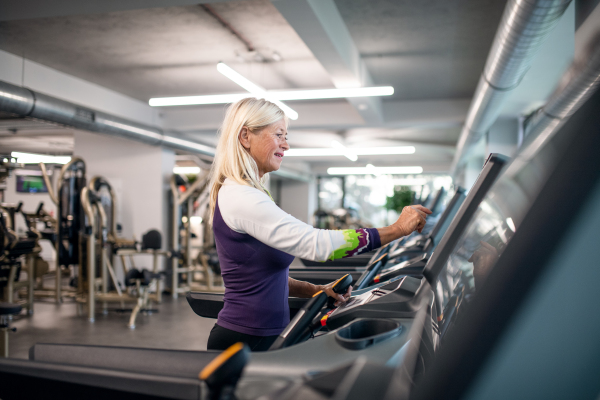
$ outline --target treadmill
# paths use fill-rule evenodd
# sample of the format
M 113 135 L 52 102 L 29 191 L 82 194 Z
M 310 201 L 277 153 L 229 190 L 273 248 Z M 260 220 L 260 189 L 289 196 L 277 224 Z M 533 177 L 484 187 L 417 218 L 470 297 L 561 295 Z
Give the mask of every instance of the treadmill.
M 389 265 L 379 271 L 371 271 L 370 276 L 364 275 L 362 281 L 357 282 L 357 288 L 367 287 L 374 283 L 389 281 L 397 277 L 406 275 L 421 276 L 431 257 L 445 259 L 451 247 L 459 234 L 464 231 L 466 225 L 484 197 L 499 175 L 507 161 L 507 157 L 493 153 L 488 156 L 483 168 L 469 193 L 457 212 L 446 231 L 439 230 L 434 237 L 428 238 L 420 247 L 415 244 L 415 248 L 421 248 L 421 253 L 411 259 L 393 265 Z M 391 253 L 389 264 L 404 258 L 397 256 L 401 253 Z
M 361 254 L 351 257 L 334 260 L 330 260 L 323 262 L 301 259 L 301 260 L 305 267 L 318 267 L 316 268 L 337 267 L 365 267 L 367 264 L 375 259 L 376 251 Z M 428 208 L 432 211 L 432 215 L 436 215 L 440 213 L 444 206 L 445 189 L 441 187 L 429 203 L 424 206 Z M 331 280 L 326 283 L 332 282 Z
M 416 233 L 396 240 L 376 250 L 365 267 L 349 267 L 295 268 L 291 267 L 289 270 L 289 276 L 294 279 L 305 281 L 313 284 L 320 285 L 327 284 L 334 281 L 344 274 L 350 274 L 353 278 L 353 282 L 356 282 L 363 276 L 364 272 L 375 264 L 383 254 L 388 254 L 381 264 L 385 267 L 389 264 L 390 254 L 410 254 L 413 258 L 420 253 L 414 249 L 420 249 L 423 253 L 423 247 L 427 240 L 435 235 L 441 237 L 447 228 L 457 209 L 456 205 L 460 206 L 465 197 L 463 188 L 458 188 L 455 194 L 442 213 L 433 219 L 428 218 L 428 223 L 421 234 Z M 399 257 L 395 257 L 394 264 L 397 264 Z M 407 253 L 402 252 L 403 248 L 408 248 Z M 412 257 L 405 257 L 406 261 Z M 371 252 L 363 254 L 373 254 Z

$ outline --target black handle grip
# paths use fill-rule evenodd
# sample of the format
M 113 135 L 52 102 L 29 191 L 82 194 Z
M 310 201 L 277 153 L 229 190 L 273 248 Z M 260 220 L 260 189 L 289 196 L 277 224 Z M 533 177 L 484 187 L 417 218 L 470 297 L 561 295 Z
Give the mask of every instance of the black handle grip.
M 37 215 L 41 215 L 40 214 L 44 206 L 44 202 L 40 202 L 40 203 L 37 209 L 35 214 Z
M 352 283 L 352 277 L 350 274 L 346 274 L 341 278 L 333 284 L 332 290 L 337 294 L 345 294 Z M 337 300 L 329 296 L 327 304 L 329 308 L 332 308 Z
M 335 293 L 340 294 L 345 294 L 352 282 L 352 277 L 350 274 L 346 274 L 335 283 L 334 284 L 332 288 Z

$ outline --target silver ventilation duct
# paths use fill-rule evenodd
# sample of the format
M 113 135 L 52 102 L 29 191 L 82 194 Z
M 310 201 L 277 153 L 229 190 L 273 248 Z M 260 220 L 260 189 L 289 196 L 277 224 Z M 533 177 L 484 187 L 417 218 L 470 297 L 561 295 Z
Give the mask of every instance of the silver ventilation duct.
M 548 34 L 557 23 L 572 0 L 510 0 L 507 4 L 484 69 L 473 97 L 457 146 L 452 166 L 453 174 L 472 144 L 476 143 L 489 129 L 500 113 L 501 105 L 510 91 L 516 88 L 527 71 L 534 56 Z
M 597 90 L 600 85 L 600 34 L 598 34 L 592 42 L 582 61 L 573 63 L 566 75 L 565 84 L 558 88 L 550 97 L 546 105 L 539 110 L 530 118 L 525 127 L 524 132 L 527 141 L 530 141 L 545 131 L 554 131 L 559 127 L 584 104 L 587 99 Z
M 204 145 L 164 134 L 160 128 L 147 126 L 108 114 L 84 107 L 4 82 L 0 80 L 0 111 L 11 113 L 24 117 L 31 117 L 80 129 L 122 137 L 156 146 L 163 146 L 188 152 L 214 156 L 215 149 Z

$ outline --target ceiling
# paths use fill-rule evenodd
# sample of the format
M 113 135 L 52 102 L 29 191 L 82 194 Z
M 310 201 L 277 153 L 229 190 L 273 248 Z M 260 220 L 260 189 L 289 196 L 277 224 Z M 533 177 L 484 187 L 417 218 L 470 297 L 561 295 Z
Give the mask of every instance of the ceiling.
M 465 0 L 459 1 L 437 0 L 420 1 L 398 0 L 335 0 L 336 4 L 360 53 L 377 85 L 392 85 L 395 89 L 395 99 L 410 100 L 459 98 L 471 98 L 485 62 L 506 3 L 504 0 Z
M 283 58 L 278 62 L 245 62 L 252 59 L 243 43 L 198 5 L 122 11 L 99 14 L 15 20 L 0 22 L 0 49 L 29 59 L 144 101 L 152 97 L 239 92 L 239 87 L 217 72 L 215 66 L 217 62 L 224 61 L 250 79 L 269 89 L 310 88 L 334 87 L 328 74 L 294 30 L 269 0 L 251 0 L 213 4 L 213 9 L 248 39 L 267 59 L 275 51 Z M 337 0 L 336 5 L 376 85 L 393 85 L 396 89 L 395 100 L 432 99 L 471 97 L 477 83 L 505 4 L 505 0 L 430 0 L 423 2 L 389 0 Z
M 246 45 L 199 5 L 186 0 L 149 0 L 145 9 L 135 1 L 80 2 L 58 0 L 54 9 L 34 0 L 40 7 L 13 7 L 4 19 L 0 16 L 0 49 L 62 72 L 145 102 L 151 97 L 241 92 L 239 87 L 216 71 L 216 62 L 223 61 L 248 78 L 268 89 L 334 88 L 336 84 L 334 69 L 324 61 L 323 56 L 282 9 L 279 0 L 205 1 L 256 48 L 256 52 L 249 52 Z M 448 169 L 466 110 L 482 70 L 507 0 L 430 0 L 423 2 L 400 0 L 331 0 L 339 12 L 351 41 L 373 84 L 394 86 L 396 94 L 382 100 L 383 120 L 377 123 L 368 121 L 354 103 L 344 100 L 288 102 L 302 117 L 290 126 L 290 144 L 295 147 L 328 147 L 333 138 L 351 146 L 384 146 L 412 144 L 418 148 L 416 154 L 399 160 L 398 156 L 359 159 L 358 163 L 375 162 L 381 165 L 423 164 L 431 166 L 430 170 L 442 172 Z M 205 143 L 215 143 L 218 124 L 224 113 L 224 106 L 161 109 L 162 123 L 187 138 Z M 315 168 L 350 163 L 342 158 L 324 159 L 304 158 L 297 161 L 307 162 Z M 0 126 L 2 149 L 17 144 L 16 136 Z M 35 135 L 41 127 L 21 128 L 22 136 L 44 140 L 50 133 Z M 61 127 L 53 127 L 53 135 L 64 139 L 73 133 Z M 72 151 L 72 141 L 64 140 L 60 152 Z M 454 115 L 437 120 L 450 108 Z M 0 10 L 11 2 L 0 0 Z
M 295 32 L 268 0 L 247 1 L 216 4 L 212 7 L 248 39 L 262 53 L 269 57 L 275 50 L 282 58 L 282 62 L 243 62 L 247 49 L 241 41 L 198 5 L 113 12 L 102 14 L 71 16 L 0 22 L 0 48 L 56 69 L 144 101 L 152 97 L 240 92 L 240 87 L 216 71 L 216 62 L 223 61 L 257 83 L 271 89 L 314 87 L 333 87 L 328 75 Z

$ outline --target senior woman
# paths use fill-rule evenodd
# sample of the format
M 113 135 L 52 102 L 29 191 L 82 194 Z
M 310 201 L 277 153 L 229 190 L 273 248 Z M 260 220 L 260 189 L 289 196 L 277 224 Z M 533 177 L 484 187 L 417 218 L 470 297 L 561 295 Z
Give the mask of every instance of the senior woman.
M 334 294 L 332 284 L 320 286 L 288 278 L 289 266 L 295 256 L 320 261 L 343 258 L 370 251 L 417 230 L 422 230 L 430 210 L 421 206 L 406 207 L 395 224 L 382 228 L 347 230 L 327 230 L 317 229 L 296 219 L 279 208 L 264 186 L 268 173 L 279 169 L 286 150 L 288 121 L 281 109 L 272 103 L 261 99 L 247 98 L 229 106 L 220 131 L 220 137 L 211 173 L 210 194 L 211 220 L 225 288 L 224 305 L 210 334 L 207 346 L 209 350 L 223 350 L 237 342 L 247 343 L 253 351 L 266 351 L 290 321 L 288 296 L 309 298 L 322 289 L 339 303 L 346 302 L 351 290 L 344 295 Z

